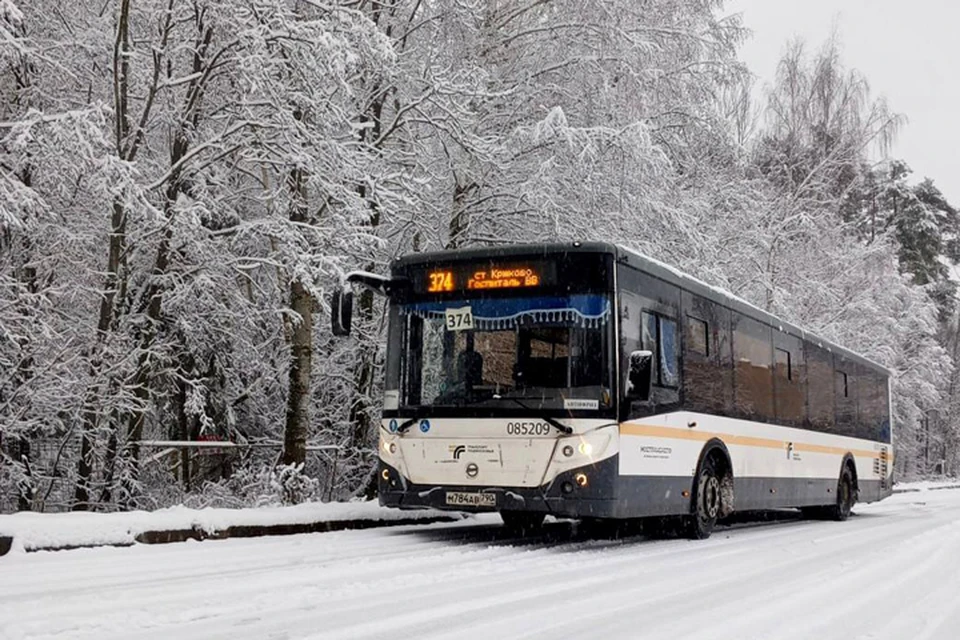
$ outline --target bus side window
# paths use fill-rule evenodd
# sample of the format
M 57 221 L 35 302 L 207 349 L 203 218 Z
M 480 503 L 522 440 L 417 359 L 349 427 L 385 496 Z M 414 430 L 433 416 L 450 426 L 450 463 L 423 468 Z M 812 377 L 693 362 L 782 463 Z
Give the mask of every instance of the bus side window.
M 770 326 L 740 314 L 734 314 L 733 323 L 733 344 L 735 364 L 734 380 L 735 384 L 735 410 L 739 416 L 747 419 L 765 422 L 775 422 L 773 395 L 773 359 L 772 336 Z
M 654 384 L 661 387 L 676 388 L 679 384 L 679 340 L 676 320 L 660 315 L 644 311 L 641 318 L 642 338 L 643 348 L 650 351 L 654 354 L 655 369 L 653 379 Z
M 834 382 L 836 403 L 836 427 L 839 434 L 852 437 L 860 437 L 857 412 L 857 379 L 855 373 L 856 369 L 851 362 L 845 361 L 839 356 L 835 356 Z
M 688 348 L 690 353 L 707 357 L 711 355 L 708 322 L 687 314 L 688 344 Z
M 684 389 L 684 408 L 692 411 L 725 415 L 730 415 L 732 410 L 733 384 L 730 364 L 729 311 L 721 305 L 700 296 L 684 291 L 682 295 L 682 312 L 684 316 L 682 362 L 682 385 Z
M 648 312 L 644 311 L 641 315 L 641 341 L 643 349 L 648 350 L 654 353 L 654 360 L 657 361 L 657 339 L 656 316 Z
M 858 421 L 859 425 L 858 432 L 860 437 L 871 440 L 878 441 L 882 439 L 882 424 L 884 420 L 882 402 L 886 401 L 882 395 L 877 375 L 874 371 L 858 365 Z
M 834 378 L 832 354 L 817 344 L 808 340 L 803 342 L 803 347 L 808 373 L 807 396 L 808 428 L 821 432 L 836 433 Z
M 659 333 L 659 374 L 661 386 L 670 387 L 677 387 L 679 383 L 679 375 L 678 371 L 679 357 L 677 323 L 673 320 L 658 315 Z
M 807 418 L 806 388 L 807 384 L 801 339 L 781 331 L 774 331 L 774 393 L 776 417 L 778 424 L 789 426 L 802 426 Z

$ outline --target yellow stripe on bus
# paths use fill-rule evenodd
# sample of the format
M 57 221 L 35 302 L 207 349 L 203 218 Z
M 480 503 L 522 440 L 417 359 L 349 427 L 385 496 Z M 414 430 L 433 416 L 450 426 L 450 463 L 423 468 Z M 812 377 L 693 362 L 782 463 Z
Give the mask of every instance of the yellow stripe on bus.
M 652 425 L 629 423 L 621 423 L 620 428 L 621 435 L 645 436 L 652 437 L 699 441 L 704 442 L 716 438 L 728 445 L 735 445 L 779 449 L 786 449 L 790 441 L 766 438 L 701 431 L 696 428 L 678 428 Z M 881 451 L 860 450 L 797 442 L 793 442 L 793 450 L 801 452 L 819 453 L 841 455 L 848 453 L 858 457 L 881 458 Z M 887 457 L 888 461 L 892 461 L 892 454 L 888 452 Z

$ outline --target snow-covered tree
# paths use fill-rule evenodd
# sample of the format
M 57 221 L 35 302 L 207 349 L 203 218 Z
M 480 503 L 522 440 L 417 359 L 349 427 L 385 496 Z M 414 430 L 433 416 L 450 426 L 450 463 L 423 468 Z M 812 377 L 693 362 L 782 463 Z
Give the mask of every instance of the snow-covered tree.
M 372 487 L 385 321 L 382 304 L 369 294 L 359 296 L 354 336 L 335 340 L 328 330 L 327 294 L 350 268 L 383 272 L 400 252 L 551 239 L 609 239 L 641 249 L 874 358 L 898 371 L 897 410 L 905 438 L 900 470 L 918 471 L 916 440 L 925 416 L 955 385 L 956 324 L 945 266 L 959 254 L 957 213 L 932 183 L 910 186 L 902 162 L 875 163 L 902 123 L 857 73 L 843 69 L 835 41 L 810 58 L 798 44 L 789 50 L 762 109 L 749 100 L 751 82 L 735 53 L 744 33 L 736 19 L 723 19 L 720 0 L 519 0 L 112 0 L 102 3 L 0 0 L 0 345 L 0 509 L 118 508 L 211 500 L 226 503 L 349 497 Z M 141 444 L 147 440 L 227 440 L 256 448 L 204 456 Z M 937 436 L 956 445 L 947 420 Z

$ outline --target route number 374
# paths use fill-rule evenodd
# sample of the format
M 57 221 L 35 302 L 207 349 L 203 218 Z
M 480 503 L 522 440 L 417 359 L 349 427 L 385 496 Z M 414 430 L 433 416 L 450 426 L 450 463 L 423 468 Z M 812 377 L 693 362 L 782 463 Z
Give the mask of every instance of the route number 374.
M 464 307 L 451 309 L 452 308 L 445 309 L 445 322 L 446 330 L 453 331 L 472 330 L 474 327 L 474 323 L 471 306 Z

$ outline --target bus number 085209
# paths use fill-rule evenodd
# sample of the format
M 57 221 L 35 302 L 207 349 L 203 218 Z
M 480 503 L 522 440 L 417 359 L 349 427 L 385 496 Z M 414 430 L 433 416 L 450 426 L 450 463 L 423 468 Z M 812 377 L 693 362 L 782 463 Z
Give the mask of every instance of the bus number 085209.
M 507 435 L 518 435 L 529 436 L 548 435 L 551 429 L 549 424 L 544 422 L 507 422 Z

